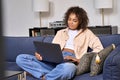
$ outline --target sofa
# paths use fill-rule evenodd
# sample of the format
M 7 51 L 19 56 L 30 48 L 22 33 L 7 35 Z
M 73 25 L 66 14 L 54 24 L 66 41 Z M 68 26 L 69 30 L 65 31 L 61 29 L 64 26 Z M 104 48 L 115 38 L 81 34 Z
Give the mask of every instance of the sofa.
M 87 73 L 80 75 L 76 76 L 71 80 L 120 80 L 120 34 L 113 34 L 109 35 L 102 35 L 98 36 L 102 43 L 104 48 L 114 43 L 116 47 L 109 55 L 106 59 L 103 66 L 103 71 L 99 74 L 96 76 L 91 77 L 90 74 L 91 73 Z M 34 55 L 35 50 L 33 42 L 34 41 L 48 42 L 51 43 L 53 38 L 55 37 L 53 36 L 46 36 L 30 37 L 17 37 L 5 36 L 3 37 L 4 41 L 4 45 L 5 57 L 5 70 L 12 70 L 19 71 L 23 71 L 18 65 L 17 67 L 16 60 L 17 55 L 22 54 L 29 54 Z M 37 79 L 29 75 L 26 75 L 27 80 L 40 80 L 38 79 Z M 12 78 L 9 80 L 17 80 L 15 76 L 14 79 Z

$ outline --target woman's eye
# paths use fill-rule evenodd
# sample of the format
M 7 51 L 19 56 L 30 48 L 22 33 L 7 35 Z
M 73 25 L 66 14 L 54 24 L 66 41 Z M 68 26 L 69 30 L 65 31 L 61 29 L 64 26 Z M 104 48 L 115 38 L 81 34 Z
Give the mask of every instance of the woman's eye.
M 75 22 L 77 22 L 77 20 L 72 20 Z

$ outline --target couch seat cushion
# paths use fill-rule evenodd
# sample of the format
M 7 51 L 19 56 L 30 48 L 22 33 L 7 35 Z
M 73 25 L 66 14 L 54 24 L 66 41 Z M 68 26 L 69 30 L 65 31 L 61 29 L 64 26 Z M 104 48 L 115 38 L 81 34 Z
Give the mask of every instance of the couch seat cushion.
M 102 74 L 95 76 L 91 77 L 89 73 L 85 73 L 87 74 L 83 74 L 75 77 L 74 80 L 103 80 L 103 78 Z
M 5 62 L 5 70 L 10 70 L 21 71 L 22 69 L 15 63 L 17 62 Z

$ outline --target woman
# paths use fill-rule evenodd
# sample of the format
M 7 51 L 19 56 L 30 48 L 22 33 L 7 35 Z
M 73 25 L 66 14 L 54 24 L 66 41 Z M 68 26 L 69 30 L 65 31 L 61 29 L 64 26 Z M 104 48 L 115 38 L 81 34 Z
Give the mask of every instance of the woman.
M 78 63 L 80 62 L 80 58 L 87 52 L 88 47 L 89 47 L 94 50 L 92 51 L 94 52 L 98 52 L 103 49 L 103 47 L 98 37 L 96 37 L 93 33 L 92 31 L 87 28 L 89 20 L 87 14 L 85 10 L 77 6 L 76 6 L 69 8 L 65 14 L 64 21 L 65 19 L 65 23 L 67 27 L 68 28 L 58 31 L 57 33 L 53 40 L 53 44 L 54 43 L 60 44 L 64 59 L 71 60 L 74 62 Z M 26 71 L 33 75 L 34 77 L 39 78 L 46 80 L 68 80 L 72 78 L 75 74 L 76 70 L 76 64 L 75 64 L 71 62 L 67 62 L 59 64 L 54 64 L 42 61 L 42 56 L 39 54 L 35 52 L 35 56 L 26 54 L 22 54 L 17 57 L 16 61 L 18 65 Z

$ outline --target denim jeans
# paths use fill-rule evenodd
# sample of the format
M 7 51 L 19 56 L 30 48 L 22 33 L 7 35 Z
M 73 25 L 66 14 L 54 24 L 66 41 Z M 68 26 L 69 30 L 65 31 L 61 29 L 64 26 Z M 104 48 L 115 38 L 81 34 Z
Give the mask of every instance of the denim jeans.
M 18 65 L 19 66 L 26 71 L 33 75 L 34 77 L 39 78 L 40 78 L 44 75 L 45 75 L 45 79 L 48 80 L 66 80 L 71 79 L 74 75 L 76 71 L 76 65 L 72 63 L 68 62 L 66 62 L 58 64 L 57 65 L 52 63 L 46 62 L 41 61 L 37 60 L 35 56 L 27 54 L 21 54 L 17 56 L 16 61 L 16 62 Z M 74 57 L 76 56 L 72 53 L 67 52 L 63 52 L 63 57 L 68 56 L 68 55 Z

